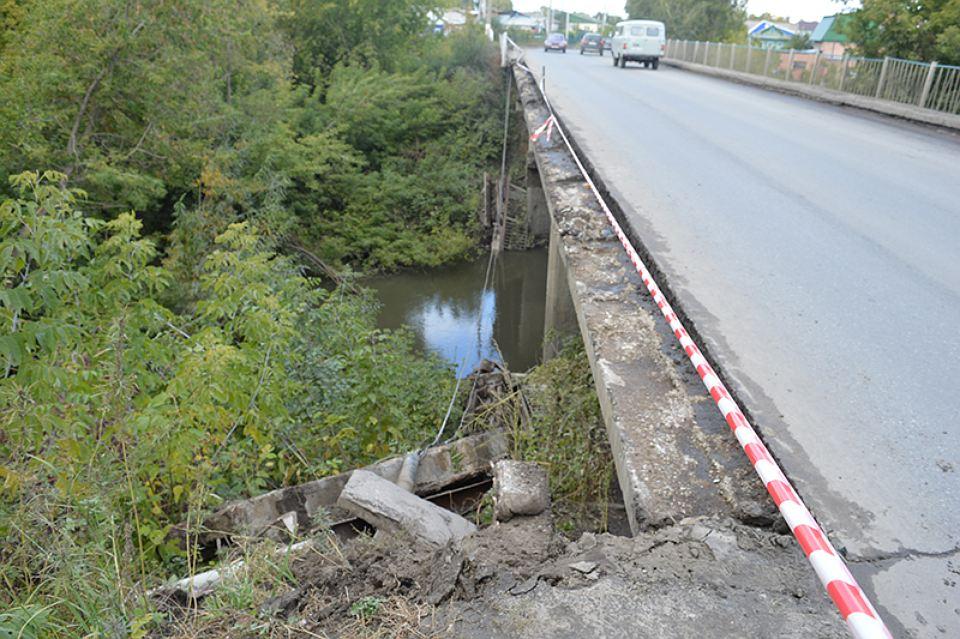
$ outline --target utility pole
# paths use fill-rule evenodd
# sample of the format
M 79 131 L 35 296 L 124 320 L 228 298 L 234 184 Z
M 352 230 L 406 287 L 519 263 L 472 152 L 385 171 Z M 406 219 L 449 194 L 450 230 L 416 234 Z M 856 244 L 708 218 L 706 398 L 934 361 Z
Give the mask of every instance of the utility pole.
M 553 4 L 553 0 L 550 0 L 549 7 L 549 17 L 547 31 L 548 34 L 554 31 L 554 17 Z
M 564 36 L 566 37 L 569 33 L 569 18 L 570 16 L 569 11 L 565 11 L 565 25 Z
M 491 0 L 482 0 L 484 11 L 484 25 L 485 33 L 492 42 L 494 38 L 494 33 L 492 27 L 492 21 Z

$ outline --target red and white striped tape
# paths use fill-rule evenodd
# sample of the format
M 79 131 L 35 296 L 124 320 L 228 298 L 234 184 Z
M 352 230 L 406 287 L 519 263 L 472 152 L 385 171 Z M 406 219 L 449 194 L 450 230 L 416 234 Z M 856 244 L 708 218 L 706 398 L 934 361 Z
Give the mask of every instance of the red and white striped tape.
M 549 143 L 556 120 L 553 115 L 550 115 L 544 123 L 533 132 L 530 136 L 530 141 L 537 141 L 545 132 L 546 136 L 546 139 Z
M 541 92 L 550 113 L 548 120 L 556 127 L 640 277 L 725 419 L 800 545 L 824 587 L 835 604 L 853 636 L 859 639 L 890 639 L 892 635 L 818 524 L 762 442 L 738 405 L 684 327 L 636 250 L 627 237 L 588 173 L 555 116 L 546 95 Z M 524 66 L 519 66 L 532 75 L 532 71 Z

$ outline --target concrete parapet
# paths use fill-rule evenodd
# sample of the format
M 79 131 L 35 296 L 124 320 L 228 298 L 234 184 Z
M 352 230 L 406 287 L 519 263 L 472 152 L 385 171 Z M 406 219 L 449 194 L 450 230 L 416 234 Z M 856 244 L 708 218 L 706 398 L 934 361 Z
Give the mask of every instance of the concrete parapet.
M 775 511 L 722 420 L 710 410 L 710 399 L 697 379 L 686 370 L 669 333 L 658 332 L 655 307 L 641 292 L 642 286 L 590 189 L 557 132 L 550 141 L 542 138 L 532 145 L 554 227 L 550 251 L 562 263 L 551 267 L 553 286 L 559 288 L 564 275 L 590 361 L 631 528 L 634 532 L 682 520 L 690 516 L 725 514 L 744 520 L 771 520 Z M 528 129 L 533 132 L 549 116 L 531 76 L 518 70 L 516 77 Z
M 668 59 L 663 59 L 664 64 L 678 68 L 780 92 L 810 98 L 819 101 L 836 105 L 853 107 L 925 124 L 960 130 L 960 115 L 946 113 L 876 98 L 837 91 L 795 82 L 791 82 L 693 63 Z

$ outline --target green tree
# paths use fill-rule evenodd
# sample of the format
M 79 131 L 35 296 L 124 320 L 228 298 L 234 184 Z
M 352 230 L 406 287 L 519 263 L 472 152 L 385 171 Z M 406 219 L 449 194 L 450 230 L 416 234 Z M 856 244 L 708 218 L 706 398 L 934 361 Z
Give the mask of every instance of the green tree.
M 278 0 L 281 7 L 279 24 L 293 45 L 293 72 L 298 82 L 312 85 L 322 84 L 324 75 L 340 62 L 351 59 L 367 64 L 376 62 L 389 70 L 395 62 L 412 44 L 411 37 L 425 33 L 428 26 L 427 16 L 439 3 L 432 0 L 352 0 L 348 2 L 332 2 L 328 0 Z
M 58 167 L 70 185 L 84 188 L 95 208 L 112 215 L 131 208 L 169 220 L 168 199 L 193 190 L 211 150 L 233 143 L 251 120 L 267 116 L 262 128 L 277 120 L 285 99 L 285 51 L 277 34 L 270 28 L 272 16 L 265 4 L 256 0 L 185 0 L 178 2 L 115 0 L 48 0 L 28 4 L 0 66 L 0 91 L 5 98 L 0 106 L 0 179 L 30 166 Z
M 301 274 L 296 264 L 275 252 L 247 223 L 232 223 L 217 236 L 198 269 L 197 300 L 186 313 L 175 313 L 157 301 L 172 282 L 169 272 L 157 265 L 157 245 L 141 236 L 141 223 L 128 212 L 106 222 L 82 215 L 76 208 L 84 194 L 61 188 L 62 173 L 22 173 L 13 180 L 17 196 L 0 203 L 0 581 L 0 607 L 39 601 L 54 608 L 63 636 L 93 636 L 127 613 L 122 594 L 163 560 L 179 567 L 182 555 L 168 537 L 171 525 L 224 500 L 366 463 L 416 446 L 438 427 L 454 380 L 437 358 L 416 357 L 409 333 L 376 330 L 371 299 L 341 291 L 328 292 Z M 120 561 L 118 550 L 137 573 L 114 574 L 110 561 Z
M 937 60 L 942 63 L 960 64 L 960 0 L 864 0 L 862 8 L 852 14 L 844 26 L 845 33 L 863 55 L 874 57 L 888 56 L 925 61 Z
M 806 50 L 812 47 L 811 43 L 810 34 L 806 33 L 798 33 L 793 35 L 787 45 L 787 49 L 802 50 Z
M 626 10 L 631 19 L 650 19 L 664 22 L 669 36 L 674 38 L 710 41 L 723 41 L 735 38 L 744 31 L 745 8 L 746 0 L 627 0 Z
M 2 55 L 7 42 L 11 39 L 18 27 L 24 13 L 24 9 L 21 0 L 0 0 L 0 55 Z

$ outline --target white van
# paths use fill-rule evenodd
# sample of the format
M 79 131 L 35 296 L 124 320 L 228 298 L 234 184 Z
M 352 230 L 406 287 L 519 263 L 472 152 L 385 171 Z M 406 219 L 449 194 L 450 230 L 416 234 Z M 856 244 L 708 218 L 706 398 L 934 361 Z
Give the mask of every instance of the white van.
M 655 71 L 658 67 L 660 58 L 665 53 L 666 45 L 665 25 L 660 21 L 640 20 L 629 20 L 617 24 L 615 33 L 612 39 L 611 51 L 613 56 L 613 62 L 615 66 L 625 67 L 627 61 L 636 61 L 642 63 L 644 67 L 652 67 Z

